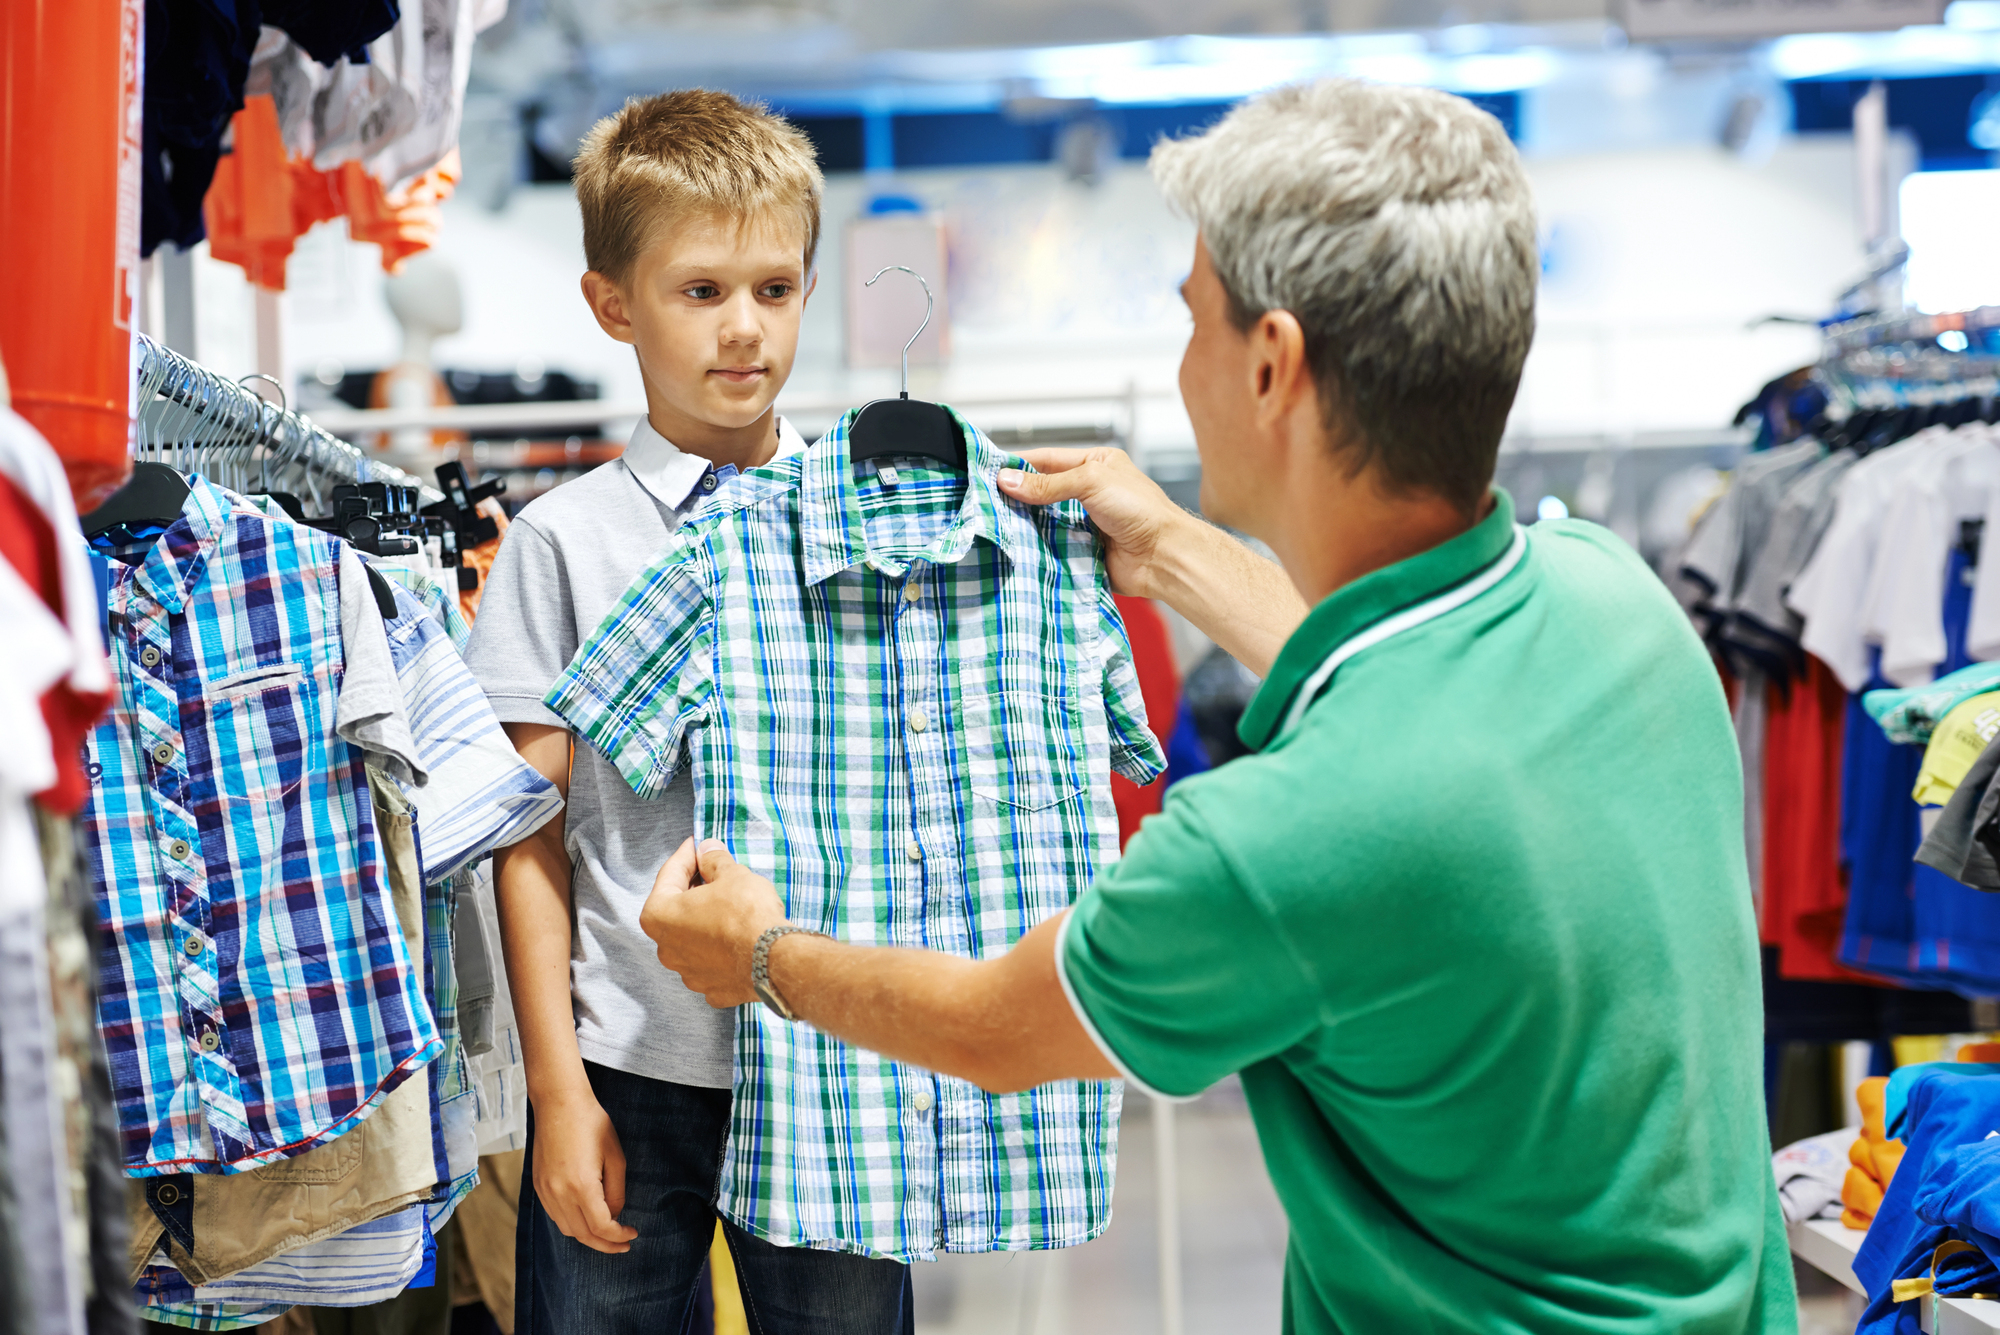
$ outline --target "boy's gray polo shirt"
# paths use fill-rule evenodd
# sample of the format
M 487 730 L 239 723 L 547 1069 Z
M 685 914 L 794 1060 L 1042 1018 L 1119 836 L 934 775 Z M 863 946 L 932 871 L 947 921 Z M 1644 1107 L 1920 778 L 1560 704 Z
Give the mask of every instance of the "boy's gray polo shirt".
M 484 590 L 465 660 L 502 721 L 565 725 L 541 703 L 576 651 L 678 526 L 681 514 L 702 492 L 710 464 L 675 448 L 642 419 L 624 456 L 534 500 L 515 518 L 499 548 Z M 713 1009 L 660 964 L 638 918 L 660 865 L 693 830 L 693 791 L 685 772 L 658 800 L 640 800 L 597 750 L 577 745 L 565 813 L 565 842 L 573 867 L 572 999 L 581 1054 L 589 1061 L 649 1078 L 723 1089 L 731 1084 L 734 1014 Z M 780 456 L 805 447 L 797 432 L 780 418 Z

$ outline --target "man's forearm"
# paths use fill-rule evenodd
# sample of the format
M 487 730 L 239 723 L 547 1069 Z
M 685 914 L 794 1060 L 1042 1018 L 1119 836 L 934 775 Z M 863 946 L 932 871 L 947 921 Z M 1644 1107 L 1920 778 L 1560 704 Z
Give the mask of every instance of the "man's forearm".
M 1281 648 L 1309 611 L 1284 569 L 1256 554 L 1226 531 L 1190 515 L 1160 540 L 1153 563 L 1154 594 L 1259 677 L 1267 675 Z
M 1082 1029 L 1068 1005 L 1055 969 L 1054 948 L 1060 918 L 1042 923 L 1004 956 L 980 962 L 925 951 L 848 946 L 805 935 L 782 936 L 772 947 L 769 960 L 772 983 L 801 1019 L 846 1042 L 921 1068 L 966 1079 L 992 1092 L 1009 1092 L 1064 1078 L 1107 1078 L 1117 1074 Z

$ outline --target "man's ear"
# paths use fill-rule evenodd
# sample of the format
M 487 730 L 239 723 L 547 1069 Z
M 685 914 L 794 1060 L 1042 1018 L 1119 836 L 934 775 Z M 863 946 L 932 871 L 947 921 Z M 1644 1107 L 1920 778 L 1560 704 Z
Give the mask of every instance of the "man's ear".
M 602 273 L 592 270 L 582 275 L 581 288 L 585 300 L 603 331 L 617 341 L 628 344 L 636 342 L 623 293 L 615 283 Z
M 1294 314 L 1280 308 L 1264 312 L 1249 332 L 1251 388 L 1255 414 L 1259 424 L 1273 424 L 1293 411 L 1303 400 L 1316 396 L 1316 387 L 1311 376 L 1302 327 Z

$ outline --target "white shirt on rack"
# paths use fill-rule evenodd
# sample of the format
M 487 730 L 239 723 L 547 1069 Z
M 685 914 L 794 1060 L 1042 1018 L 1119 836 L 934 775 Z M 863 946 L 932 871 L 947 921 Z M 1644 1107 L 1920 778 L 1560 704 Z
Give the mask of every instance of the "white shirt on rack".
M 1984 661 L 2000 659 L 2000 486 L 1993 486 L 1989 491 L 1981 545 L 1982 554 L 1974 590 L 1967 639 L 1967 650 L 1972 659 Z
M 1948 654 L 1942 612 L 1950 550 L 1958 538 L 1961 520 L 1983 517 L 1996 483 L 2000 483 L 2000 446 L 1996 446 L 1993 429 L 1980 422 L 1957 429 L 1946 439 L 1930 445 L 1899 478 L 1883 523 L 1866 615 L 1867 638 L 1881 645 L 1881 676 L 1901 688 L 1930 683 Z
M 1809 563 L 1787 591 L 1786 603 L 1804 619 L 1801 643 L 1806 650 L 1825 662 L 1849 692 L 1861 691 L 1871 675 L 1866 613 L 1882 525 L 1902 472 L 1916 462 L 1928 445 L 1949 433 L 1941 428 L 1918 433 L 1905 441 L 1878 449 L 1851 468 L 1840 484 L 1834 518 Z

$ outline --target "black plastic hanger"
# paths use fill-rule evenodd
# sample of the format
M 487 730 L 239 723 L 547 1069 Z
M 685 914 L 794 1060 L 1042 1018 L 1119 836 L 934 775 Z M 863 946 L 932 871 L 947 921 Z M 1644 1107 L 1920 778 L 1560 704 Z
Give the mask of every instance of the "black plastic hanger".
M 478 512 L 478 504 L 485 499 L 505 493 L 506 485 L 505 477 L 495 476 L 475 485 L 462 462 L 453 461 L 436 467 L 434 471 L 444 498 L 424 507 L 421 513 L 438 519 L 451 531 L 453 549 L 463 551 L 499 536 L 498 522 Z
M 870 286 L 892 269 L 911 274 L 923 286 L 927 303 L 925 319 L 902 348 L 901 391 L 897 399 L 872 401 L 859 411 L 849 431 L 849 459 L 857 461 L 886 456 L 924 456 L 962 472 L 968 469 L 964 433 L 949 413 L 938 405 L 908 398 L 908 350 L 928 325 L 935 305 L 931 292 L 923 277 L 905 266 L 891 265 L 880 270 L 863 285 Z
M 134 464 L 130 480 L 100 506 L 81 519 L 86 537 L 94 537 L 114 527 L 134 524 L 169 525 L 179 518 L 191 489 L 185 478 L 169 466 L 149 461 L 141 461 Z

